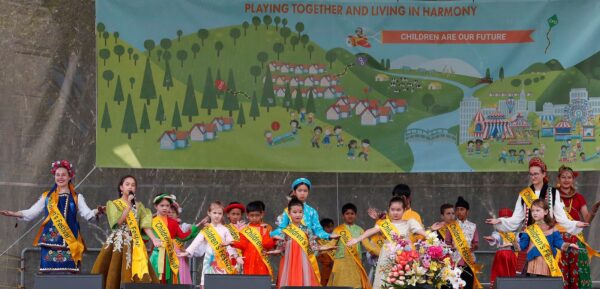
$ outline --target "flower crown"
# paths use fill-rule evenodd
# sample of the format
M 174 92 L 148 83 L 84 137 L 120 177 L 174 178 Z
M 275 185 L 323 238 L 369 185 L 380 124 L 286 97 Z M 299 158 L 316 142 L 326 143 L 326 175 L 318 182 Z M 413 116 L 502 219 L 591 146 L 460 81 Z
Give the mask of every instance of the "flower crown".
M 73 165 L 66 160 L 59 160 L 61 161 L 56 161 L 51 163 L 51 174 L 54 175 L 59 168 L 65 168 L 67 171 L 71 179 L 72 178 L 73 178 L 75 174 L 74 173 Z

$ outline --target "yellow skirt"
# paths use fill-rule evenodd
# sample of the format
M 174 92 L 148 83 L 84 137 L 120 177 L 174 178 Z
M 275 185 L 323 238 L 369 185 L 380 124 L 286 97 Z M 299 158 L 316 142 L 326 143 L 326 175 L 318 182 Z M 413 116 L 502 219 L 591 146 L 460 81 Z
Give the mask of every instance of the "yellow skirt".
M 346 256 L 342 258 L 335 258 L 333 268 L 329 279 L 328 286 L 335 286 L 357 288 L 362 288 L 360 273 L 360 269 L 354 260 L 351 256 Z

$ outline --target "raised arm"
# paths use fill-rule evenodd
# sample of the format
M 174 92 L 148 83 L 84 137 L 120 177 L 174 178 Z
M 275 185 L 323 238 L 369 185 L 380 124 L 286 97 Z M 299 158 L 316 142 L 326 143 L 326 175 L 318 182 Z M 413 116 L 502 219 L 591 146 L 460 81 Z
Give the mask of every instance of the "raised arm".
M 7 210 L 0 211 L 0 215 L 8 216 L 17 218 L 21 221 L 30 221 L 36 218 L 43 212 L 44 206 L 44 198 L 40 197 L 37 202 L 28 209 L 15 212 Z
M 352 238 L 352 239 L 348 241 L 347 246 L 352 246 L 359 242 L 376 234 L 377 233 L 381 232 L 381 230 L 377 224 L 376 226 L 367 230 L 357 238 Z
M 79 193 L 77 200 L 77 204 L 79 215 L 83 218 L 88 221 L 90 221 L 94 220 L 96 215 L 98 214 L 98 210 L 96 209 L 90 209 L 87 204 L 83 195 Z
M 276 229 L 271 232 L 270 235 L 272 237 L 277 236 L 281 236 L 282 234 L 282 230 L 286 228 L 289 224 L 289 219 L 287 213 L 286 214 L 285 211 L 277 218 L 281 220 L 280 221 L 277 225 L 278 225 Z
M 556 222 L 564 228 L 569 233 L 575 235 L 581 232 L 586 223 L 573 220 L 571 220 L 568 218 L 564 209 L 564 205 L 561 199 L 560 200 L 560 195 L 557 189 L 555 195 L 554 193 L 555 201 L 553 208 L 553 212 Z

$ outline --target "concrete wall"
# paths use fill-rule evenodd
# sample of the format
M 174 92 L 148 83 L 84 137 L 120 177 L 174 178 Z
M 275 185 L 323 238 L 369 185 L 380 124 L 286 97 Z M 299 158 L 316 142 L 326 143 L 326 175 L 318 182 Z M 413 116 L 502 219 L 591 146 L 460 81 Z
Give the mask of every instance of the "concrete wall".
M 315 186 L 308 200 L 319 212 L 322 217 L 338 218 L 340 207 L 347 202 L 353 202 L 359 207 L 360 225 L 368 227 L 373 225 L 366 217 L 366 209 L 370 207 L 385 208 L 393 186 L 402 181 L 414 188 L 413 207 L 420 213 L 427 225 L 438 219 L 438 207 L 445 202 L 454 203 L 458 195 L 464 196 L 472 205 L 471 217 L 480 227 L 481 235 L 491 233 L 491 227 L 483 224 L 483 220 L 500 207 L 513 207 L 518 192 L 528 181 L 525 173 L 356 174 L 222 171 L 101 169 L 95 167 L 95 100 L 94 1 L 39 0 L 12 1 L 0 1 L 0 100 L 0 161 L 0 209 L 18 210 L 30 207 L 42 192 L 49 189 L 53 180 L 49 172 L 50 161 L 69 158 L 74 164 L 78 174 L 74 181 L 81 184 L 78 191 L 84 194 L 90 206 L 102 204 L 117 196 L 116 187 L 120 176 L 131 173 L 137 176 L 140 184 L 139 197 L 143 203 L 150 206 L 150 197 L 159 192 L 169 192 L 177 195 L 184 207 L 183 219 L 187 221 L 199 220 L 205 213 L 208 203 L 213 200 L 246 202 L 259 199 L 267 203 L 267 221 L 272 223 L 286 203 L 285 198 L 292 180 L 300 176 L 310 177 Z M 20 251 L 31 246 L 37 227 L 32 230 L 32 224 L 20 223 L 16 228 L 14 219 L 0 218 L 0 253 L 5 251 L 17 238 L 24 238 L 0 257 L 0 286 L 18 286 L 20 282 L 18 272 Z M 579 177 L 579 189 L 589 201 L 600 199 L 600 173 L 588 172 Z M 106 220 L 95 223 L 82 223 L 82 229 L 88 247 L 99 248 L 107 232 Z M 27 289 L 38 265 L 35 253 L 28 253 L 26 273 Z M 589 231 L 590 236 L 599 236 L 600 226 L 597 220 Z M 92 253 L 85 258 L 84 270 L 91 267 L 94 258 Z M 594 279 L 600 280 L 599 264 L 593 263 Z M 595 248 L 600 248 L 600 239 L 590 238 Z M 490 263 L 482 259 L 489 269 Z M 489 249 L 485 244 L 481 249 Z

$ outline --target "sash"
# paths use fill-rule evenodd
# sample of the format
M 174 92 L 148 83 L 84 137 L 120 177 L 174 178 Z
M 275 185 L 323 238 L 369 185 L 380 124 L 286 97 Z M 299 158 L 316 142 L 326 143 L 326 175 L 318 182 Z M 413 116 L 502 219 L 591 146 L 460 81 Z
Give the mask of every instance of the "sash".
M 313 251 L 311 250 L 308 237 L 302 230 L 292 223 L 290 223 L 287 227 L 283 229 L 283 232 L 299 244 L 302 249 L 307 256 L 311 264 L 311 266 L 315 274 L 317 280 L 317 284 L 321 282 L 320 272 L 316 257 Z
M 371 289 L 370 281 L 366 272 L 363 266 L 359 256 L 358 251 L 354 246 L 349 247 L 345 245 L 352 237 L 351 233 L 347 225 L 343 224 L 345 225 L 339 226 L 333 231 L 340 236 L 340 242 L 344 248 L 345 247 L 346 251 L 353 259 L 356 265 L 359 270 L 361 280 L 361 284 L 363 289 Z
M 166 217 L 156 216 L 152 221 L 152 227 L 157 236 L 159 237 L 163 245 L 160 249 L 164 248 L 166 250 L 166 254 L 165 254 L 168 259 L 169 263 L 172 273 L 172 278 L 173 284 L 178 284 L 179 259 L 176 254 L 174 246 L 168 228 L 167 221 Z M 160 260 L 165 260 L 161 258 Z
M 467 241 L 461 228 L 458 222 L 455 221 L 447 225 L 447 229 L 448 229 L 454 242 L 454 244 L 465 263 L 470 267 L 473 272 L 474 282 L 474 287 L 477 288 L 483 288 L 483 287 L 478 280 L 477 275 L 480 270 L 480 266 L 475 263 L 474 256 Z
M 136 275 L 141 280 L 145 274 L 149 274 L 148 267 L 148 260 L 146 248 L 144 244 L 138 224 L 133 212 L 130 210 L 126 218 L 126 223 L 131 233 L 132 237 L 132 272 L 131 281 Z M 119 211 L 123 212 L 128 205 L 122 199 L 118 199 L 113 201 L 113 203 Z
M 527 206 L 529 208 L 530 208 L 533 201 L 537 200 L 538 198 L 535 194 L 535 193 L 530 187 L 526 187 L 528 188 L 523 189 L 519 194 Z
M 379 220 L 376 223 L 387 240 L 391 242 L 394 242 L 392 234 L 395 233 L 398 237 L 402 236 L 398 230 L 391 222 L 388 218 L 383 219 Z
M 563 277 L 562 273 L 559 267 L 557 259 L 553 255 L 551 248 L 545 235 L 541 228 L 536 224 L 528 226 L 525 230 L 530 237 L 531 241 L 540 252 L 542 257 L 548 266 L 552 277 Z
M 248 225 L 239 232 L 248 239 L 248 240 L 260 254 L 262 260 L 264 264 L 268 270 L 272 280 L 274 279 L 273 271 L 272 267 L 266 254 L 262 242 L 262 237 L 258 229 Z
M 446 238 L 446 235 L 448 230 L 447 225 L 444 225 L 443 227 L 438 230 L 439 235 L 444 239 Z
M 516 236 L 514 232 L 506 232 L 498 231 L 499 234 L 504 242 L 512 244 L 514 244 L 516 240 Z
M 229 231 L 234 241 L 240 241 L 240 233 L 236 227 L 233 224 L 229 223 L 231 224 L 226 224 L 225 226 Z M 235 249 L 238 254 L 238 256 L 242 256 L 242 251 L 239 249 Z M 241 270 L 242 268 L 240 265 L 239 269 Z
M 201 232 L 215 253 L 216 258 L 218 266 L 223 269 L 229 274 L 236 274 L 236 268 L 232 265 L 225 247 L 221 246 L 222 240 L 218 233 L 212 224 L 210 224 L 204 228 Z
M 289 215 L 288 208 L 285 208 L 284 211 L 284 212 L 287 216 L 290 221 L 290 224 L 292 219 L 291 216 Z M 306 227 L 306 224 L 304 219 L 303 217 L 301 222 L 303 226 L 304 224 Z
M 85 250 L 85 246 L 80 233 L 77 238 L 75 237 L 66 220 L 58 208 L 58 204 L 59 192 L 54 191 L 50 196 L 47 207 L 48 215 L 43 222 L 36 237 L 33 245 L 37 247 L 39 238 L 46 224 L 51 220 L 52 220 L 54 226 L 65 241 L 72 256 L 73 260 L 76 265 L 80 263 L 82 259 L 82 255 Z M 78 198 L 71 183 L 69 184 L 70 191 L 76 205 L 76 207 Z M 45 192 L 42 196 L 44 199 L 48 197 L 49 192 Z
M 330 250 L 323 252 L 328 256 L 329 256 L 332 261 L 335 260 L 335 256 L 336 252 L 335 250 Z M 319 239 L 318 242 L 321 245 L 328 245 L 330 242 L 326 240 Z
M 600 253 L 594 249 L 585 241 L 585 237 L 584 236 L 583 231 L 579 233 L 576 236 L 581 243 L 585 246 L 588 253 L 589 257 L 600 257 Z M 572 216 L 568 212 L 566 207 L 564 207 L 565 213 L 567 216 L 569 220 L 573 221 L 573 220 Z M 559 225 L 556 226 L 559 231 L 564 232 L 565 230 L 564 228 Z

